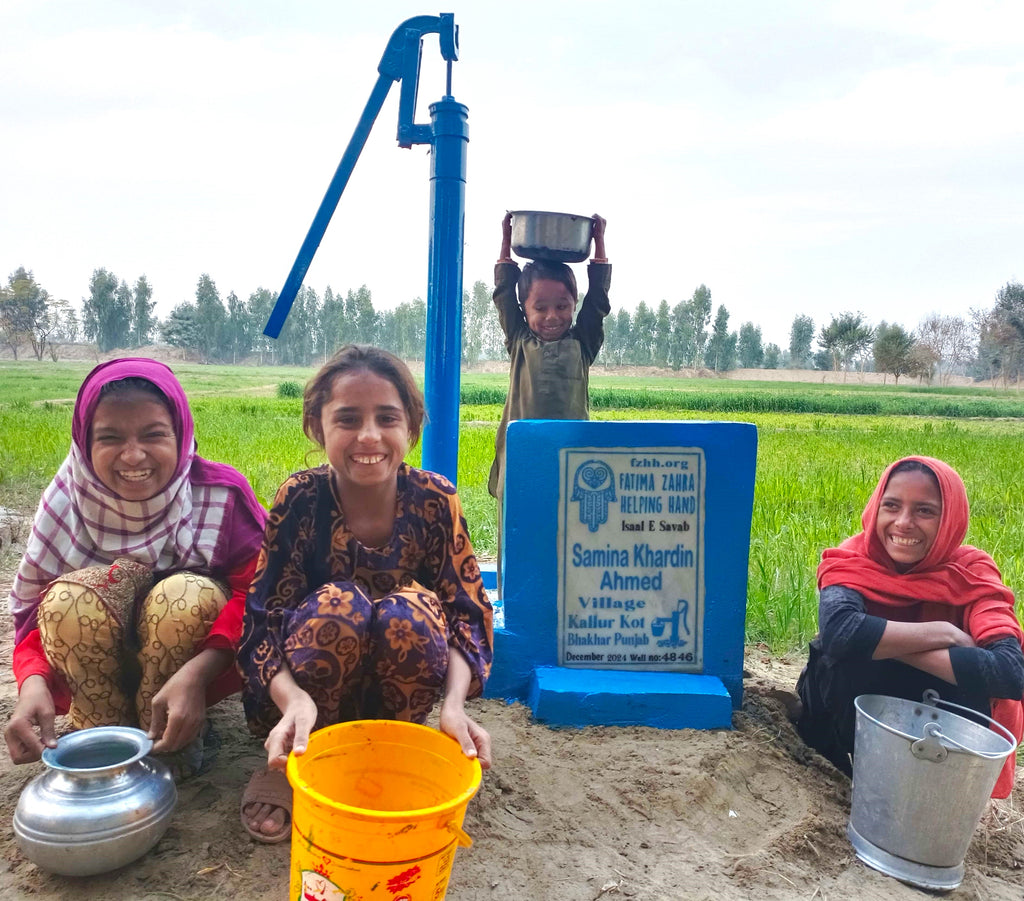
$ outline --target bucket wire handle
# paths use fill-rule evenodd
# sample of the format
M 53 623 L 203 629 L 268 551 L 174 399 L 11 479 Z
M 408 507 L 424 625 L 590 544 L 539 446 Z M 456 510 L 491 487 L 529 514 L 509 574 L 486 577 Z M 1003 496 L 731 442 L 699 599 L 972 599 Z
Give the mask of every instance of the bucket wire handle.
M 923 694 L 923 703 L 929 706 L 943 705 L 986 720 L 990 726 L 1003 735 L 1012 744 L 1008 752 L 989 752 L 981 751 L 964 746 L 943 733 L 937 724 L 928 724 L 925 728 L 926 734 L 947 742 L 955 748 L 982 758 L 992 760 L 1004 759 L 1017 750 L 1017 741 L 1013 734 L 1007 728 L 990 717 L 976 710 L 949 701 L 941 698 L 935 689 L 926 689 Z M 934 726 L 933 730 L 929 731 L 929 726 Z
M 460 846 L 465 847 L 471 847 L 473 843 L 471 837 L 455 822 L 448 822 L 445 826 L 456 838 Z
M 939 740 L 946 742 L 955 748 L 983 759 L 994 760 L 1004 759 L 1010 752 L 986 752 L 971 748 L 963 745 L 943 733 L 937 726 L 931 734 Z

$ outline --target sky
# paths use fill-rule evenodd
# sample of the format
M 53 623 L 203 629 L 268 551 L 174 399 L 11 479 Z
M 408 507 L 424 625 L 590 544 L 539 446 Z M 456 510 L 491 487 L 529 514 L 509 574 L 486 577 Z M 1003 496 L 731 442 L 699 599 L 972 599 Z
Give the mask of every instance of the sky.
M 667 0 L 469 3 L 436 9 L 400 0 L 354 3 L 335 0 L 0 0 L 0 279 L 23 265 L 51 295 L 81 305 L 93 270 L 103 267 L 130 284 L 147 275 L 160 317 L 193 296 L 201 273 L 209 274 L 222 294 L 246 298 L 259 287 L 280 290 L 377 78 L 376 67 L 392 32 L 409 16 L 453 12 L 460 31 L 460 58 L 452 67 L 452 96 L 469 108 L 464 283 L 491 282 L 505 210 L 536 209 L 605 216 L 614 310 L 689 299 L 701 283 L 729 310 L 731 330 L 751 320 L 765 339 L 786 348 L 794 315 L 811 315 L 817 329 L 846 310 L 913 328 L 928 314 L 967 315 L 971 308 L 990 308 L 1000 286 L 1024 279 L 1024 14 L 1021 3 L 948 0 Z M 369 287 L 378 310 L 427 295 L 429 166 L 428 147 L 397 148 L 398 84 L 394 85 L 304 281 L 319 293 Z M 429 124 L 428 106 L 445 93 L 445 67 L 435 35 L 424 39 L 416 123 Z

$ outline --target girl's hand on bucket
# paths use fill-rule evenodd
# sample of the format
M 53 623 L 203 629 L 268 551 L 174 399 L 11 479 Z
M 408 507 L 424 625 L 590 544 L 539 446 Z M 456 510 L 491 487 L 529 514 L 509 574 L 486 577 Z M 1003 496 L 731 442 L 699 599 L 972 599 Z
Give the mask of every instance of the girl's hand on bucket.
M 279 707 L 282 712 L 281 719 L 268 735 L 264 745 L 268 753 L 268 766 L 273 769 L 285 770 L 289 751 L 301 756 L 307 748 L 309 736 L 315 725 L 317 717 L 317 709 L 315 703 L 309 694 L 296 686 L 289 673 L 288 677 L 292 684 L 293 690 L 289 692 L 285 705 Z M 275 696 L 275 703 L 279 702 Z
M 441 731 L 455 739 L 460 745 L 464 754 L 469 758 L 478 757 L 481 767 L 486 770 L 492 766 L 491 739 L 487 731 L 468 716 L 460 705 L 450 704 L 442 704 L 439 725 Z

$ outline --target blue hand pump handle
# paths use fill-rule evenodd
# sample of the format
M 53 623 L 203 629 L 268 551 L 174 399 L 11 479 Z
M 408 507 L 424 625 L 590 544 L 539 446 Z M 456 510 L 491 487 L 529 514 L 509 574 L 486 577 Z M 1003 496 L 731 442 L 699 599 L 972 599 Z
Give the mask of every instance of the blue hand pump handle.
M 448 94 L 450 90 L 451 62 L 458 59 L 458 28 L 454 22 L 454 14 L 444 13 L 437 16 L 417 16 L 406 20 L 392 33 L 378 67 L 379 76 L 343 156 L 331 181 L 265 327 L 264 334 L 273 338 L 278 337 L 311 263 L 381 108 L 394 82 L 402 80 L 399 112 L 398 143 L 403 148 L 434 141 L 430 125 L 416 125 L 413 121 L 417 92 L 422 39 L 425 34 L 438 33 L 441 55 L 448 63 Z

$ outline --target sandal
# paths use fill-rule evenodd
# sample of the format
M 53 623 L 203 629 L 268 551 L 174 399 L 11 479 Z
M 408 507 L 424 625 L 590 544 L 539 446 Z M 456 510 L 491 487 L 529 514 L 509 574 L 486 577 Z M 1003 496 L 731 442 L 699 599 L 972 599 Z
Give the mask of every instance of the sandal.
M 292 826 L 291 820 L 293 792 L 283 772 L 265 767 L 254 772 L 244 790 L 240 805 L 240 816 L 242 824 L 249 835 L 259 842 L 271 844 L 278 843 L 290 838 Z M 285 810 L 288 816 L 280 831 L 269 835 L 250 827 L 244 812 L 246 807 L 254 803 L 270 805 Z

